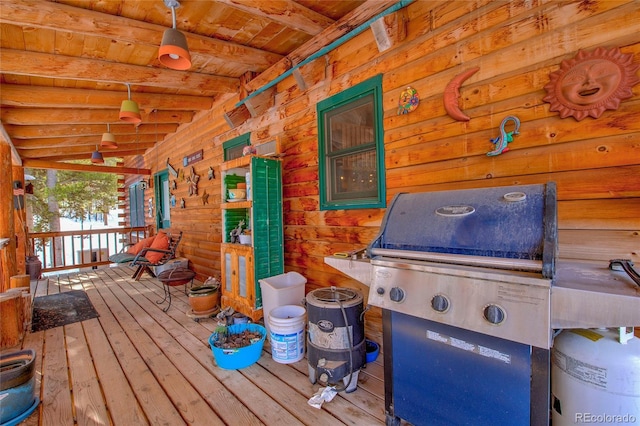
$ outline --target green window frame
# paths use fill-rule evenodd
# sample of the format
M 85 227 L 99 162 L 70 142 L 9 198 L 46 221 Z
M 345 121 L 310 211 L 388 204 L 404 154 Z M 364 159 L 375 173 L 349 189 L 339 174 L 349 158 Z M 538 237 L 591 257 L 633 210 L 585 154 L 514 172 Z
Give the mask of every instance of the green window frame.
M 223 143 L 224 161 L 228 161 L 237 158 L 242 157 L 242 152 L 244 147 L 251 145 L 250 138 L 250 133 L 246 133 Z
M 157 229 L 163 229 L 170 228 L 171 224 L 170 217 L 170 198 L 171 196 L 169 186 L 169 173 L 166 169 L 159 172 L 154 175 L 154 188 L 156 216 L 156 223 Z
M 382 87 L 382 75 L 378 75 L 318 103 L 317 108 L 319 143 L 318 150 L 319 172 L 320 210 L 379 208 L 386 207 L 386 190 L 384 160 L 384 141 Z

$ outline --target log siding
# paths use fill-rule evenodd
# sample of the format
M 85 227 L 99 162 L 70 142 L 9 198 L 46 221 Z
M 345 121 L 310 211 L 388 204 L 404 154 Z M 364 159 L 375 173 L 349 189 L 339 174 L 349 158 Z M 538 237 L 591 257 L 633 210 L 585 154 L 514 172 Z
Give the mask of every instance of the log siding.
M 433 191 L 505 185 L 557 182 L 559 203 L 559 244 L 561 257 L 602 261 L 617 257 L 640 260 L 639 240 L 640 232 L 640 146 L 637 141 L 640 131 L 640 86 L 633 87 L 634 96 L 622 102 L 617 110 L 606 110 L 599 119 L 562 119 L 542 100 L 550 73 L 557 70 L 562 60 L 573 58 L 581 48 L 616 47 L 640 61 L 640 1 L 523 1 L 501 2 L 481 0 L 444 2 L 416 1 L 407 6 L 402 15 L 407 34 L 390 48 L 380 53 L 371 30 L 365 31 L 322 57 L 300 68 L 306 87 L 303 91 L 293 76 L 277 83 L 272 106 L 231 129 L 223 116 L 241 100 L 236 97 L 217 99 L 210 111 L 198 114 L 192 123 L 180 127 L 172 138 L 145 153 L 143 166 L 156 171 L 163 169 L 166 158 L 177 164 L 192 151 L 204 149 L 204 160 L 194 165 L 201 176 L 210 165 L 218 172 L 224 142 L 250 131 L 253 145 L 280 138 L 284 168 L 285 270 L 296 270 L 308 278 L 307 290 L 332 285 L 368 289 L 325 265 L 322 258 L 335 252 L 365 247 L 379 228 L 384 209 L 319 211 L 317 103 L 378 74 L 383 74 L 384 131 L 387 201 L 399 192 Z M 180 254 L 190 259 L 199 278 L 220 274 L 219 246 L 221 237 L 219 180 L 202 180 L 198 189 L 210 194 L 208 203 L 186 194 L 186 184 L 179 180 L 175 196 L 186 198 L 186 208 L 171 211 L 172 227 L 185 232 Z M 467 122 L 456 121 L 446 114 L 442 96 L 447 83 L 458 74 L 476 65 L 480 69 L 460 88 L 460 107 L 472 119 Z M 487 158 L 503 117 L 515 114 L 523 124 L 508 153 Z M 418 90 L 420 106 L 411 114 L 397 115 L 399 94 L 409 85 Z M 367 315 L 367 334 L 376 340 L 380 340 L 381 312 L 373 308 Z M 279 76 L 276 66 L 255 79 L 261 83 Z

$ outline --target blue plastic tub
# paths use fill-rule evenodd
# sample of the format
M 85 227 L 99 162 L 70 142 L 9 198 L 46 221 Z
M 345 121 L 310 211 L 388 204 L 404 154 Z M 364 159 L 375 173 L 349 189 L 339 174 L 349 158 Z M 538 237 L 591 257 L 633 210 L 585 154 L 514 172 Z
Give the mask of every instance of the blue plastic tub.
M 224 369 L 233 370 L 244 368 L 249 366 L 257 362 L 261 355 L 266 334 L 266 328 L 258 324 L 246 324 L 235 324 L 227 327 L 228 334 L 237 334 L 247 330 L 253 332 L 259 332 L 261 336 L 260 340 L 245 347 L 234 349 L 224 349 L 216 347 L 215 344 L 218 340 L 219 336 L 219 332 L 214 332 L 209 338 L 209 344 L 212 350 L 216 362 L 219 367 Z
M 38 404 L 39 400 L 35 395 L 35 384 L 34 369 L 35 351 L 31 350 L 25 350 L 17 352 L 0 355 L 0 424 L 3 426 L 15 425 L 30 415 Z

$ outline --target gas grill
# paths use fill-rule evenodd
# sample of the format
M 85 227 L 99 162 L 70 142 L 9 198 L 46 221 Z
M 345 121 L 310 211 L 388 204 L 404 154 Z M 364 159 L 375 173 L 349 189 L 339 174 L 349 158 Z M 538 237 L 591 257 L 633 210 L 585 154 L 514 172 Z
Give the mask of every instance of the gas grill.
M 557 208 L 555 183 L 396 195 L 388 207 L 379 233 L 367 248 L 364 259 L 328 257 L 325 262 L 369 286 L 368 304 L 382 308 L 387 424 L 396 425 L 402 419 L 417 425 L 547 425 L 549 421 L 550 355 L 554 328 L 571 323 L 580 324 L 582 320 L 561 315 L 556 322 L 551 310 L 580 311 L 568 300 L 574 293 L 560 291 L 558 304 L 551 301 L 556 285 L 557 231 Z M 640 299 L 638 292 L 623 278 L 625 288 L 617 301 L 601 298 L 604 303 L 618 303 L 625 298 L 626 307 L 614 320 L 599 326 L 627 326 L 640 324 Z M 593 300 L 593 294 L 580 294 L 579 303 Z

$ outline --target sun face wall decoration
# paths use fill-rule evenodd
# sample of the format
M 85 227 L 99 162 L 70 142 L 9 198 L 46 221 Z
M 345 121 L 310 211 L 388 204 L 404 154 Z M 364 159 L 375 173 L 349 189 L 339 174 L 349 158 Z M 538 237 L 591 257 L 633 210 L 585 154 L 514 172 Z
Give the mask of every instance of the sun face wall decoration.
M 581 51 L 572 59 L 562 61 L 560 69 L 549 74 L 550 82 L 544 87 L 548 94 L 542 100 L 551 104 L 550 111 L 558 111 L 561 118 L 573 116 L 576 121 L 580 121 L 588 116 L 598 119 L 605 110 L 616 110 L 619 106 L 621 101 L 633 97 L 631 88 L 640 81 L 636 73 L 640 64 L 633 64 L 633 54 L 622 54 L 618 48 L 597 48 L 591 52 Z

